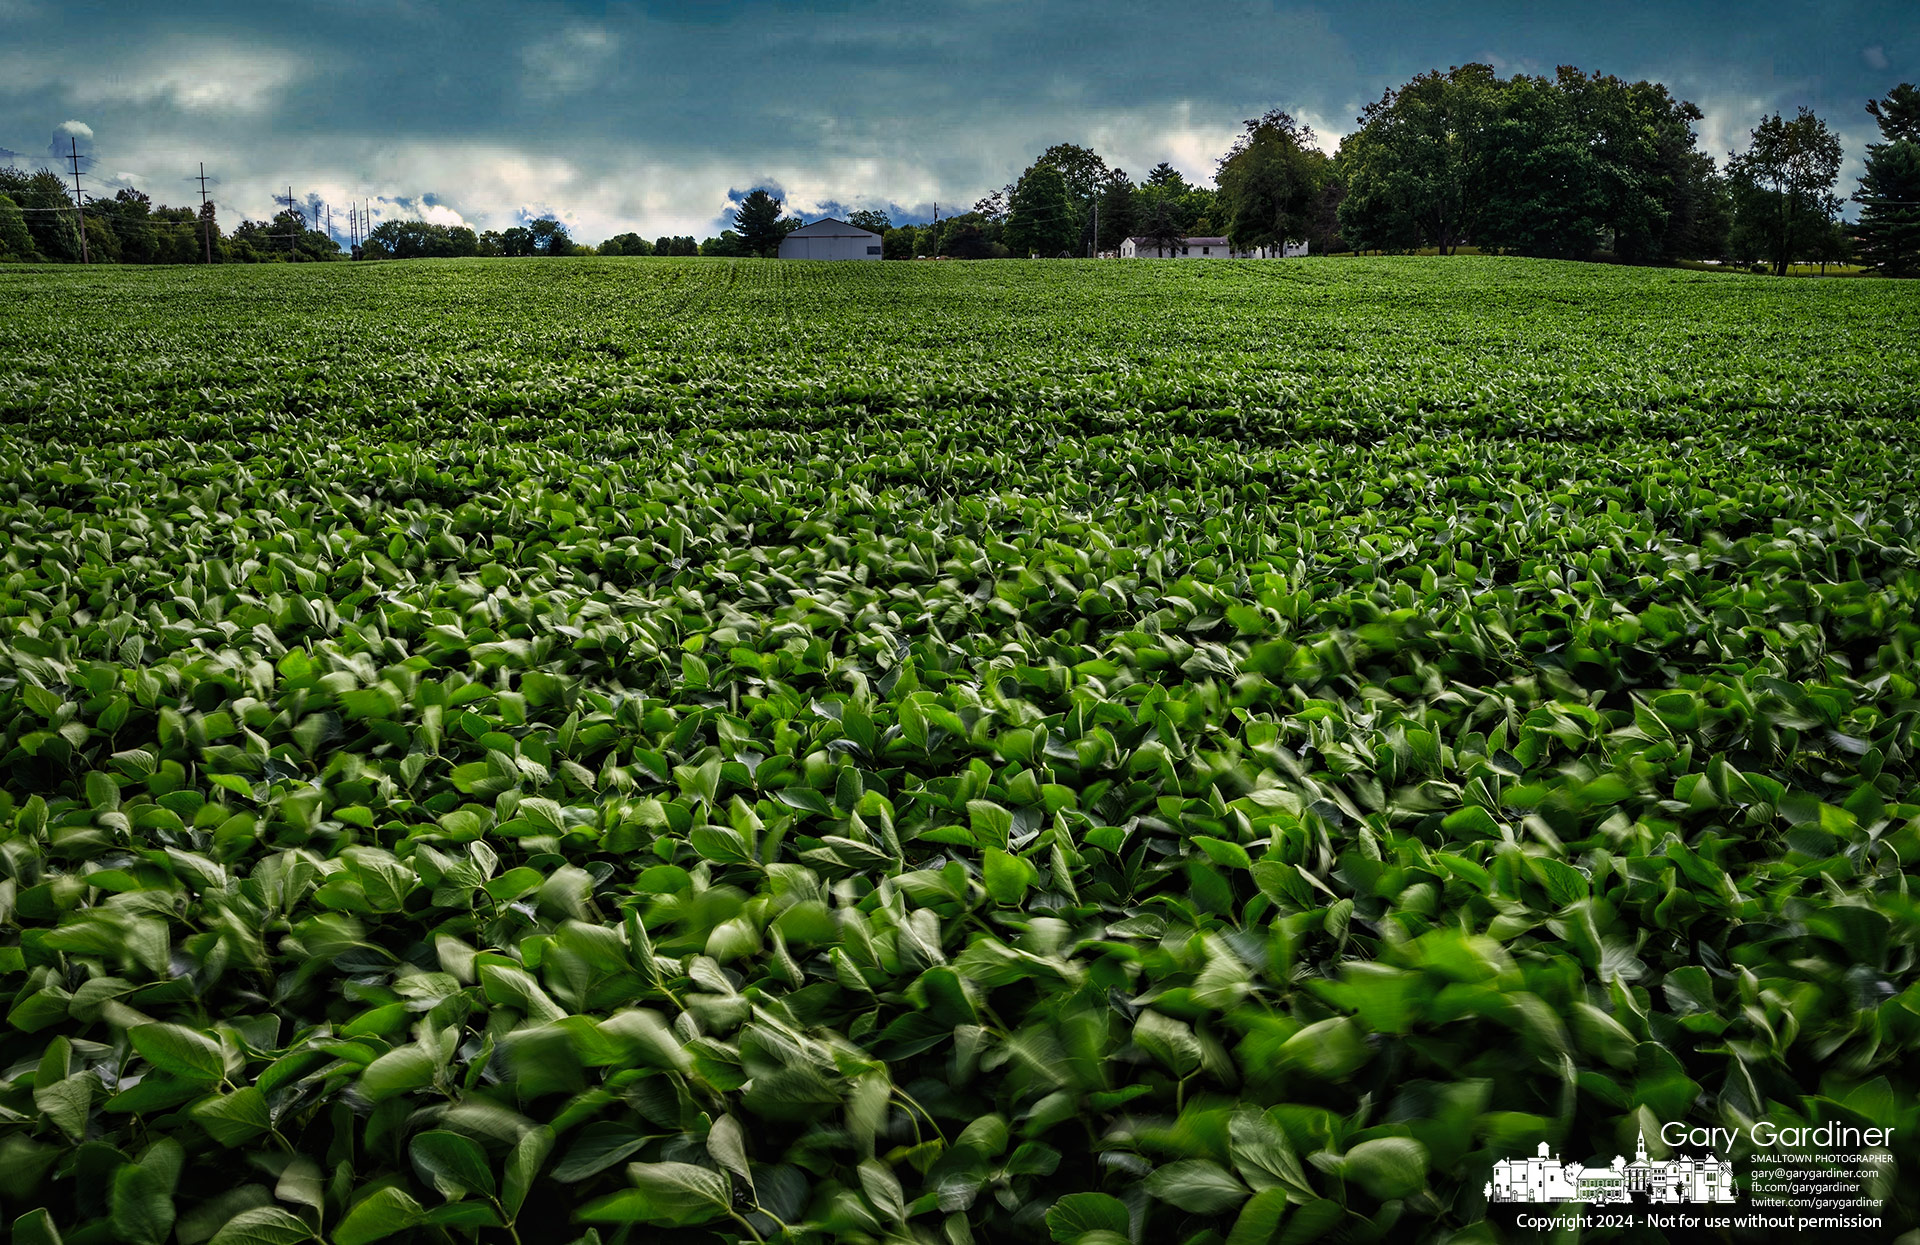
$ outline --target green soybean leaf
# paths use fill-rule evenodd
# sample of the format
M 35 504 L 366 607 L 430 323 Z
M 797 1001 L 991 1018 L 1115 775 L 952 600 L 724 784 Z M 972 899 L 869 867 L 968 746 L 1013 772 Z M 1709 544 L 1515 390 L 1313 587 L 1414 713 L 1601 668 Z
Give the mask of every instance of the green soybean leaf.
M 495 1183 L 484 1152 L 478 1143 L 465 1135 L 445 1130 L 427 1130 L 415 1135 L 409 1143 L 408 1152 L 414 1171 L 450 1201 L 469 1195 L 493 1196 Z
M 43 1207 L 24 1212 L 12 1221 L 10 1238 L 14 1245 L 62 1245 L 62 1237 L 49 1211 Z
M 1144 1188 L 1153 1197 L 1195 1214 L 1217 1214 L 1235 1208 L 1248 1197 L 1250 1191 L 1228 1171 L 1210 1160 L 1193 1159 L 1179 1161 L 1156 1169 L 1144 1180 Z
M 168 1138 L 155 1143 L 138 1162 L 124 1166 L 114 1173 L 111 1192 L 109 1221 L 116 1236 L 128 1245 L 162 1245 L 172 1233 L 175 1218 L 174 1193 L 185 1156 L 180 1143 Z
M 633 1188 L 592 1203 L 580 1212 L 582 1218 L 595 1222 L 649 1223 L 665 1226 L 686 1226 L 706 1222 L 727 1213 L 731 1206 L 731 1190 L 724 1176 L 709 1169 L 679 1162 L 629 1164 L 627 1171 Z
M 271 1121 L 266 1097 L 257 1087 L 248 1085 L 229 1094 L 203 1099 L 188 1111 L 222 1147 L 232 1147 L 244 1144 L 270 1129 Z
M 1202 1058 L 1201 1047 L 1190 1025 L 1149 1010 L 1140 1013 L 1133 1030 L 1133 1041 L 1177 1076 L 1187 1076 L 1199 1070 Z
M 1265 1113 L 1254 1108 L 1244 1107 L 1234 1112 L 1229 1123 L 1230 1152 L 1235 1167 L 1242 1179 L 1257 1192 L 1279 1189 L 1309 1197 L 1315 1196 L 1297 1156 L 1285 1132 Z
M 1024 902 L 1033 870 L 1029 863 L 997 847 L 988 847 L 983 854 L 982 867 L 986 889 L 996 902 L 1005 906 L 1018 907 Z
M 1407 1197 L 1425 1187 L 1428 1167 L 1428 1153 L 1425 1146 L 1413 1138 L 1389 1137 L 1359 1142 L 1345 1154 L 1342 1170 L 1348 1178 L 1357 1182 L 1376 1198 L 1384 1200 Z
M 266 1206 L 244 1210 L 234 1216 L 213 1235 L 207 1245 L 295 1245 L 317 1239 L 313 1231 L 295 1215 L 279 1207 Z
M 623 1161 L 655 1137 L 629 1125 L 614 1121 L 597 1121 L 586 1126 L 575 1135 L 566 1152 L 552 1170 L 553 1178 L 564 1183 L 571 1183 L 586 1179 Z
M 1129 1214 L 1124 1203 L 1110 1195 L 1099 1193 L 1073 1193 L 1058 1199 L 1046 1214 L 1047 1228 L 1053 1240 L 1061 1245 L 1071 1245 L 1090 1232 L 1105 1231 L 1125 1236 L 1130 1226 Z
M 439 1069 L 434 1056 L 420 1046 L 411 1044 L 397 1048 L 378 1057 L 362 1071 L 358 1087 L 369 1100 L 378 1103 L 431 1084 Z
M 1287 1189 L 1272 1187 L 1257 1192 L 1243 1205 L 1227 1238 L 1227 1245 L 1270 1245 L 1291 1203 Z
M 414 1198 L 399 1188 L 389 1186 L 377 1190 L 352 1207 L 333 1233 L 333 1245 L 367 1245 L 416 1226 L 423 1218 L 422 1208 Z
M 224 1056 L 219 1042 L 201 1032 L 172 1023 L 151 1023 L 136 1026 L 129 1031 L 129 1037 L 136 1051 L 156 1068 L 182 1078 L 200 1081 L 217 1081 L 223 1079 L 225 1072 Z
M 507 1161 L 502 1188 L 501 1202 L 509 1218 L 517 1217 L 538 1175 L 555 1144 L 555 1133 L 552 1128 L 542 1125 L 528 1129 L 519 1136 Z

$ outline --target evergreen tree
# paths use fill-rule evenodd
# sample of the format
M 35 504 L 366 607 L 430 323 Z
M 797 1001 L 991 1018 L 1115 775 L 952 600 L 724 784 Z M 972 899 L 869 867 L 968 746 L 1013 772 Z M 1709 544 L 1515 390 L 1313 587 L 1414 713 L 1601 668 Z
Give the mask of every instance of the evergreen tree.
M 1186 244 L 1187 231 L 1181 223 L 1179 209 L 1173 196 L 1163 192 L 1148 190 L 1142 193 L 1137 226 L 1138 234 L 1154 252 L 1156 257 L 1177 257 Z
M 1146 188 L 1167 192 L 1176 197 L 1190 189 L 1183 176 L 1167 162 L 1162 161 L 1149 172 L 1144 184 Z
M 1098 229 L 1097 246 L 1100 251 L 1117 251 L 1126 238 L 1132 234 L 1136 215 L 1136 190 L 1123 170 L 1114 170 L 1101 191 L 1098 201 L 1097 222 Z
M 735 231 L 739 237 L 739 253 L 749 256 L 777 257 L 780 242 L 790 227 L 784 224 L 782 217 L 782 202 L 763 189 L 756 189 L 749 194 L 734 213 Z M 718 253 L 703 247 L 701 253 Z
M 1884 99 L 1870 102 L 1866 109 L 1878 123 L 1885 142 L 1869 145 L 1865 172 L 1854 198 L 1863 208 L 1856 230 L 1859 259 L 1883 275 L 1897 277 L 1920 276 L 1920 89 L 1903 82 Z

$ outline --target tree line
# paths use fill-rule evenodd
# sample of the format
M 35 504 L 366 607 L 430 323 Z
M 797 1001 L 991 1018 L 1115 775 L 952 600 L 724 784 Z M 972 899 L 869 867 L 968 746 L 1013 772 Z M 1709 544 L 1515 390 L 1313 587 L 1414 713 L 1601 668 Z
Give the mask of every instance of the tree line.
M 96 263 L 290 262 L 341 258 L 340 246 L 324 232 L 312 228 L 303 211 L 287 209 L 264 221 L 245 219 L 230 231 L 223 230 L 212 203 L 200 208 L 155 205 L 149 196 L 135 189 L 122 189 L 112 197 L 89 197 L 81 214 L 59 176 L 46 169 L 31 172 L 0 167 L 0 262 L 79 262 L 83 258 Z
M 139 190 L 122 189 L 112 197 L 89 197 L 81 214 L 58 174 L 44 169 L 32 172 L 0 167 L 0 262 L 78 262 L 83 258 L 98 263 L 309 262 L 346 258 L 339 241 L 312 224 L 300 208 L 285 209 L 264 222 L 246 218 L 230 231 L 222 229 L 213 204 L 200 208 L 159 206 Z M 497 232 L 411 220 L 385 222 L 370 231 L 362 245 L 365 256 L 380 258 L 565 256 L 596 252 L 573 241 L 563 224 L 549 217 Z M 84 219 L 85 249 L 80 240 Z
M 1331 156 L 1321 150 L 1311 129 L 1280 108 L 1252 119 L 1216 163 L 1214 187 L 1194 186 L 1164 161 L 1137 182 L 1089 148 L 1067 143 L 1050 146 L 1011 183 L 959 214 L 924 225 L 893 225 L 882 212 L 855 212 L 850 222 L 882 234 L 885 259 L 1085 256 L 1116 253 L 1128 236 L 1165 249 L 1197 236 L 1223 236 L 1243 251 L 1305 241 L 1314 253 L 1435 251 L 1450 255 L 1462 246 L 1528 256 L 1654 263 L 1699 260 L 1735 261 L 1783 275 L 1796 260 L 1835 264 L 1852 258 L 1887 275 L 1920 275 L 1920 93 L 1907 83 L 1867 105 L 1885 141 L 1868 146 L 1855 223 L 1840 219 L 1841 142 L 1827 123 L 1807 109 L 1764 117 L 1723 167 L 1698 148 L 1699 109 L 1658 84 L 1560 68 L 1554 76 L 1499 76 L 1486 64 L 1422 74 L 1368 106 Z M 756 191 L 735 212 L 736 228 L 702 244 L 701 254 L 771 255 L 795 221 L 765 191 Z
M 1084 256 L 1116 253 L 1128 236 L 1165 249 L 1197 236 L 1225 236 L 1239 250 L 1305 241 L 1314 253 L 1483 250 L 1525 255 L 1645 263 L 1728 260 L 1783 274 L 1793 262 L 1859 262 L 1886 275 L 1920 275 L 1920 91 L 1905 82 L 1866 106 L 1882 134 L 1867 150 L 1855 223 L 1840 220 L 1841 142 L 1828 123 L 1807 109 L 1763 117 L 1723 166 L 1698 147 L 1699 109 L 1661 86 L 1562 67 L 1552 76 L 1499 76 L 1490 65 L 1471 64 L 1420 75 L 1368 106 L 1332 155 L 1321 150 L 1311 129 L 1280 108 L 1250 120 L 1216 164 L 1213 186 L 1194 185 L 1164 161 L 1137 181 L 1090 148 L 1064 142 L 1047 148 L 1015 180 L 964 211 L 923 225 L 895 224 L 881 211 L 854 211 L 849 221 L 882 236 L 884 259 Z M 705 240 L 621 233 L 594 247 L 579 243 L 553 218 L 494 232 L 415 221 L 387 221 L 370 232 L 363 247 L 372 258 L 577 255 L 771 257 L 798 221 L 770 191 L 747 194 L 733 212 L 733 227 Z M 295 209 L 222 233 L 212 209 L 158 207 L 137 190 L 86 203 L 85 226 L 88 257 L 113 262 L 267 262 L 339 258 L 340 246 Z M 81 257 L 80 225 L 63 183 L 53 172 L 0 169 L 0 260 L 74 261 Z

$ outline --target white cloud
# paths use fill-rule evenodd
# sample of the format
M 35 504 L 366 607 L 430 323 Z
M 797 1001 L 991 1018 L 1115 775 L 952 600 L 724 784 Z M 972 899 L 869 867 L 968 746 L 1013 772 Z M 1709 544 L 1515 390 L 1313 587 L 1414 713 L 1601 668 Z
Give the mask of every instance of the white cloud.
M 77 120 L 68 120 L 55 127 L 54 134 L 56 138 L 68 137 L 90 142 L 95 138 L 93 129 L 85 123 Z
M 1890 61 L 1882 45 L 1874 45 L 1862 49 L 1862 58 L 1868 67 L 1876 71 L 1884 71 L 1889 67 Z
M 531 45 L 522 54 L 523 84 L 527 95 L 536 98 L 548 98 L 577 93 L 598 85 L 605 71 L 620 49 L 620 39 L 611 32 L 601 27 L 575 26 L 554 37 Z
M 313 64 L 277 49 L 249 45 L 178 41 L 171 41 L 132 62 L 104 63 L 77 76 L 72 83 L 74 97 L 92 103 L 145 107 L 166 106 L 197 114 L 256 114 L 266 111 L 289 88 L 310 74 Z
M 421 203 L 417 209 L 417 218 L 429 223 L 453 227 L 469 224 L 462 214 L 449 206 L 437 203 Z
M 1712 93 L 1701 95 L 1694 99 L 1704 116 L 1697 126 L 1699 148 L 1723 165 L 1730 152 L 1744 151 L 1749 143 L 1752 129 L 1766 117 L 1779 109 L 1769 97 L 1757 94 Z

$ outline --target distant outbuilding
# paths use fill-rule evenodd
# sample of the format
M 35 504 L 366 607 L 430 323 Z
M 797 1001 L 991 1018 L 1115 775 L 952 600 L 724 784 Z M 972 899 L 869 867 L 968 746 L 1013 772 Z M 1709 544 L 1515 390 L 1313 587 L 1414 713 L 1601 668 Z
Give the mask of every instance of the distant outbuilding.
M 1135 236 L 1124 239 L 1119 251 L 1119 258 L 1276 258 L 1305 256 L 1308 252 L 1308 242 L 1286 242 L 1283 247 L 1233 248 L 1227 237 L 1190 237 L 1183 240 L 1183 245 L 1171 248 L 1150 238 Z
M 837 219 L 827 218 L 793 230 L 780 243 L 778 254 L 780 259 L 848 260 L 878 260 L 882 259 L 883 241 L 881 235 Z

